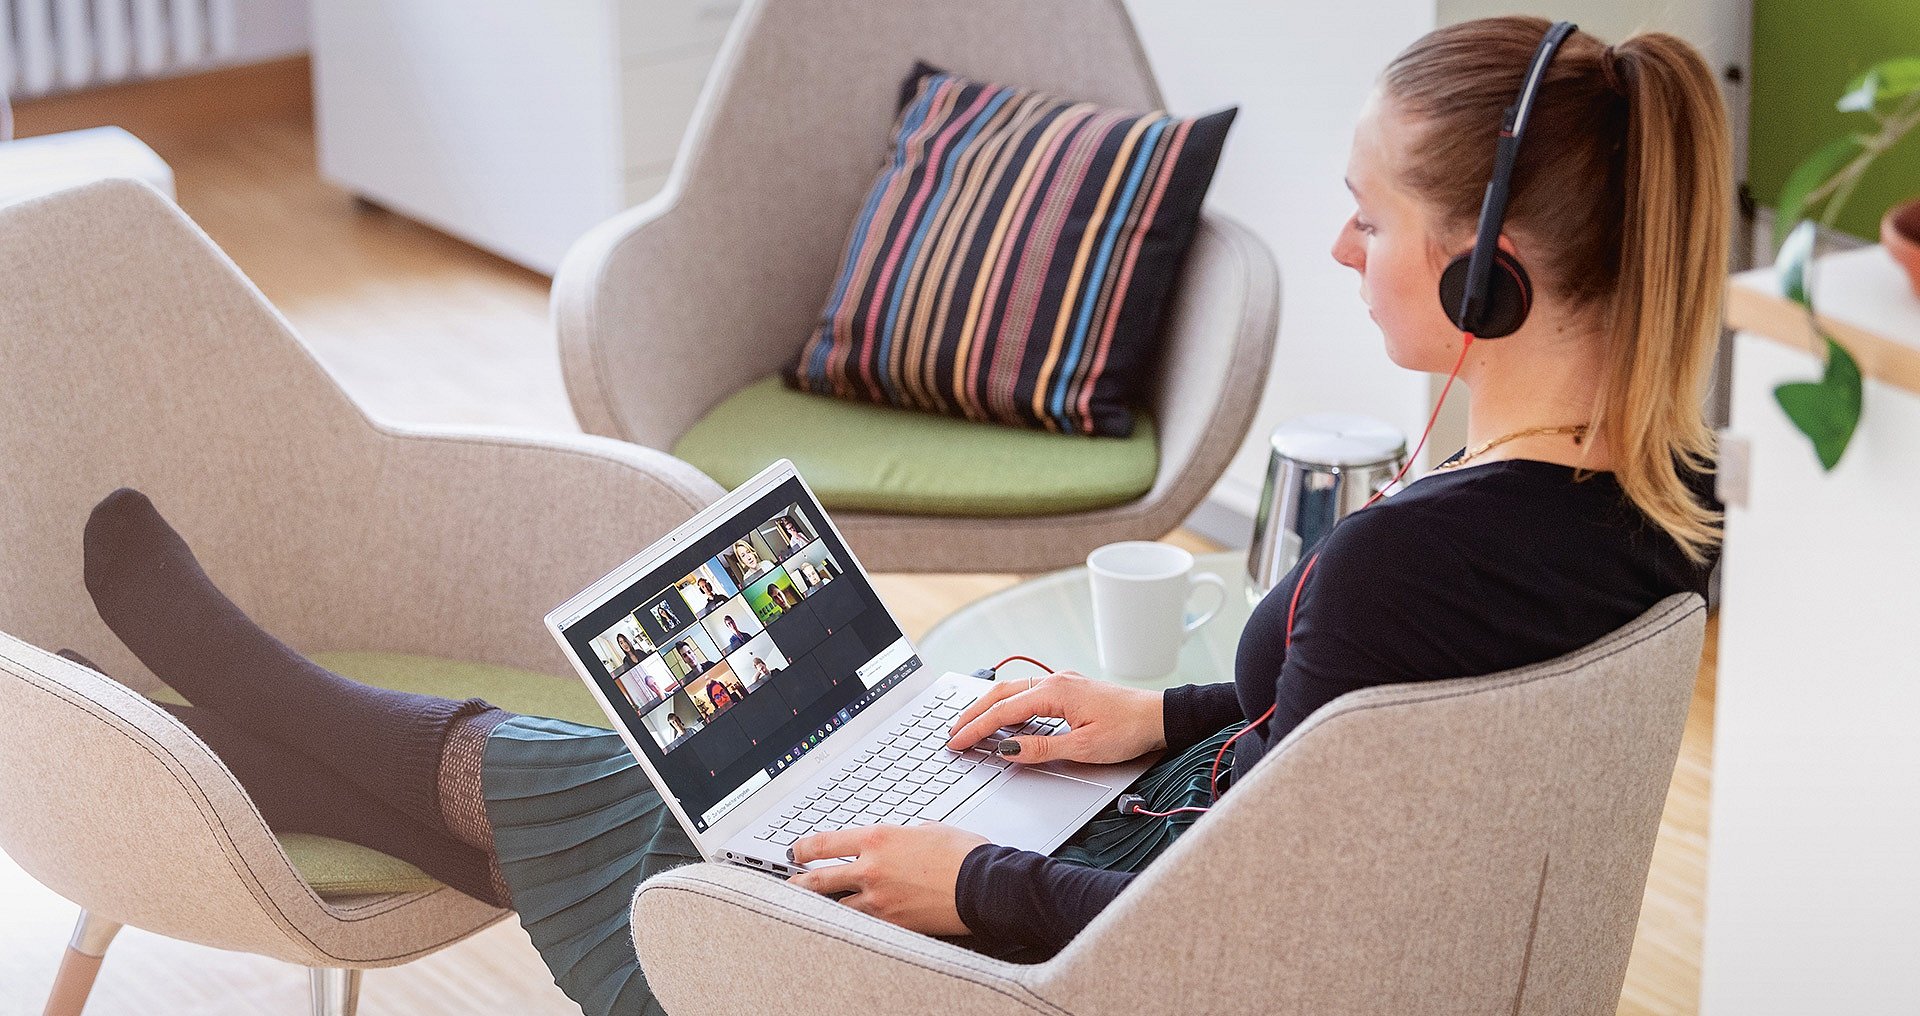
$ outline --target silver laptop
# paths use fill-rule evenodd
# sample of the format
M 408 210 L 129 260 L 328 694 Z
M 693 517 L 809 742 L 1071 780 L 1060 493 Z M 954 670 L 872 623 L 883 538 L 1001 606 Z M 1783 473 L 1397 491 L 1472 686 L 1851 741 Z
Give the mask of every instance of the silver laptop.
M 976 676 L 930 673 L 791 461 L 781 459 L 549 614 L 545 622 L 703 857 L 791 875 L 801 869 L 787 860 L 787 847 L 808 832 L 881 823 L 947 822 L 1014 847 L 1049 853 L 1145 770 L 1148 760 L 1101 766 L 1059 762 L 1024 767 L 993 752 L 998 736 L 1063 732 L 1060 721 L 1038 717 L 1017 730 L 1004 729 L 965 753 L 944 748 L 954 717 L 992 684 Z

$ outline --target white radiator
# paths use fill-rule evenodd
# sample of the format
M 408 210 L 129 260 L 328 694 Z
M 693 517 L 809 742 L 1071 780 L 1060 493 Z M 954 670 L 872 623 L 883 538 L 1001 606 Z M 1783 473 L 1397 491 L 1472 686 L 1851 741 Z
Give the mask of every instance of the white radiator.
M 238 48 L 236 6 L 239 0 L 0 0 L 0 93 L 12 91 L 16 99 L 73 90 L 129 79 L 184 73 L 226 62 Z

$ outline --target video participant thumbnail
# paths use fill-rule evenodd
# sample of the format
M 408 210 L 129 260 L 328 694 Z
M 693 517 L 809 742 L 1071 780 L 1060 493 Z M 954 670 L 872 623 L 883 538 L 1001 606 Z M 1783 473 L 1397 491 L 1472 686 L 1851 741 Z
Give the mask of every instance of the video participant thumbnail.
M 677 683 L 683 686 L 719 663 L 722 655 L 705 628 L 695 625 L 686 628 L 676 636 L 663 644 L 661 655 Z
M 782 561 L 817 538 L 818 532 L 798 504 L 794 503 L 757 529 L 757 533 L 774 551 L 776 559 Z
M 776 567 L 781 556 L 765 536 L 757 530 L 738 539 L 715 558 L 738 587 L 746 587 L 768 574 Z
M 811 595 L 814 591 L 842 573 L 841 565 L 826 548 L 824 541 L 817 540 L 795 552 L 783 565 L 795 585 L 803 595 Z
M 702 624 L 718 646 L 723 655 L 733 652 L 764 630 L 764 626 L 742 596 L 735 596 L 705 618 Z
M 678 582 L 676 588 L 690 609 L 695 619 L 701 618 L 724 602 L 738 591 L 738 587 L 716 558 L 706 562 Z
M 749 692 L 756 690 L 760 684 L 786 668 L 790 662 L 773 639 L 771 633 L 763 631 L 727 657 L 726 663 L 742 681 Z
M 763 625 L 771 624 L 774 620 L 801 601 L 802 597 L 784 569 L 777 566 L 770 572 L 747 587 L 743 595 L 755 615 Z
M 710 722 L 717 716 L 744 700 L 748 692 L 742 681 L 724 662 L 693 680 L 681 689 L 691 700 L 703 719 Z
M 656 594 L 634 611 L 634 615 L 652 641 L 658 646 L 665 646 L 673 635 L 693 622 L 693 614 L 685 599 L 673 588 L 668 588 Z
M 678 687 L 678 683 L 661 656 L 656 653 L 645 657 L 637 667 L 631 669 L 615 680 L 618 685 L 634 705 L 636 712 L 644 712 L 663 700 Z
M 594 650 L 610 675 L 618 677 L 639 664 L 645 656 L 655 651 L 655 644 L 635 618 L 629 615 L 623 618 L 599 636 L 592 640 Z
M 663 753 L 673 751 L 705 726 L 704 722 L 691 697 L 686 692 L 677 692 L 651 711 L 642 714 L 642 723 Z

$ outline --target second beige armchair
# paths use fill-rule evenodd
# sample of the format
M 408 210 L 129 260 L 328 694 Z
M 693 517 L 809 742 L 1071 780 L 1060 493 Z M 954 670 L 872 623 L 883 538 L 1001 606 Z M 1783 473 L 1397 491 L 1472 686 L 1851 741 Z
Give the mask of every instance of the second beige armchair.
M 124 925 L 199 944 L 268 956 L 312 968 L 316 1014 L 350 1016 L 359 969 L 398 965 L 448 946 L 508 915 L 438 883 L 376 878 L 391 865 L 337 865 L 331 892 L 269 826 L 232 771 L 184 725 L 149 699 L 167 690 L 98 618 L 83 582 L 82 528 L 93 505 L 118 486 L 144 490 L 187 535 L 208 572 L 258 621 L 305 653 L 356 649 L 506 673 L 500 704 L 527 693 L 552 703 L 564 692 L 597 713 L 540 622 L 545 612 L 722 493 L 695 470 L 661 453 L 604 438 L 400 428 L 369 420 L 317 363 L 270 304 L 179 209 L 142 183 L 115 179 L 2 207 L 0 214 L 0 515 L 0 849 L 24 871 L 83 910 L 47 1012 L 77 1015 L 114 932 Z M 96 659 L 112 679 L 53 654 L 64 646 Z
M 1121 0 L 891 0 L 749 0 L 718 60 L 663 194 L 593 230 L 573 248 L 555 280 L 553 306 L 568 391 L 584 429 L 667 451 L 721 401 L 773 376 L 805 340 L 825 301 L 850 226 L 885 154 L 901 81 L 917 59 L 974 76 L 1131 109 L 1160 108 L 1162 98 Z M 1206 212 L 1173 293 L 1147 407 L 1155 424 L 1159 459 L 1150 487 L 1135 500 L 1061 514 L 985 518 L 855 510 L 827 503 L 865 565 L 881 571 L 1035 571 L 1077 563 L 1093 547 L 1116 540 L 1157 538 L 1180 526 L 1218 479 L 1249 428 L 1267 379 L 1278 322 L 1279 280 L 1272 254 L 1252 232 L 1222 215 Z M 768 443 L 765 458 L 791 457 L 802 471 L 833 449 L 783 447 Z
M 1612 1016 L 1619 1002 L 1660 819 L 1701 657 L 1707 611 L 1699 595 L 1679 592 L 1593 644 L 1562 657 L 1492 675 L 1366 688 L 1329 702 L 1292 731 L 1057 956 L 1035 965 L 1007 963 L 901 928 L 760 873 L 714 864 L 689 865 L 653 876 L 636 893 L 632 921 L 641 963 L 660 1002 L 676 1016 L 940 1013 L 944 1016 L 1114 1016 L 1167 1013 L 1327 1016 Z M 754 961 L 717 980 L 705 962 L 712 941 L 753 942 Z

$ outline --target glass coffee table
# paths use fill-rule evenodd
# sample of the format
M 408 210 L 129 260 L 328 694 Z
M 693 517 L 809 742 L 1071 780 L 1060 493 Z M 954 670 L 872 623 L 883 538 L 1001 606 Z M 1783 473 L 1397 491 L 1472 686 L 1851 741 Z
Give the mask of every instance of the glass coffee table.
M 1106 679 L 1095 644 L 1090 586 L 1086 567 L 1078 566 L 1032 579 L 976 600 L 939 622 L 917 642 L 924 663 L 939 672 L 969 673 L 1015 654 L 1032 657 L 1057 670 L 1071 670 Z M 1174 671 L 1155 680 L 1116 682 L 1138 687 L 1164 688 L 1193 683 L 1219 683 L 1233 680 L 1237 645 L 1252 609 L 1247 596 L 1246 554 L 1242 550 L 1196 556 L 1195 571 L 1218 574 L 1225 583 L 1225 602 L 1213 618 L 1187 638 Z M 1020 677 L 1040 671 L 1023 662 L 1008 664 L 1007 677 Z M 1204 609 L 1212 594 L 1196 592 L 1191 605 Z

